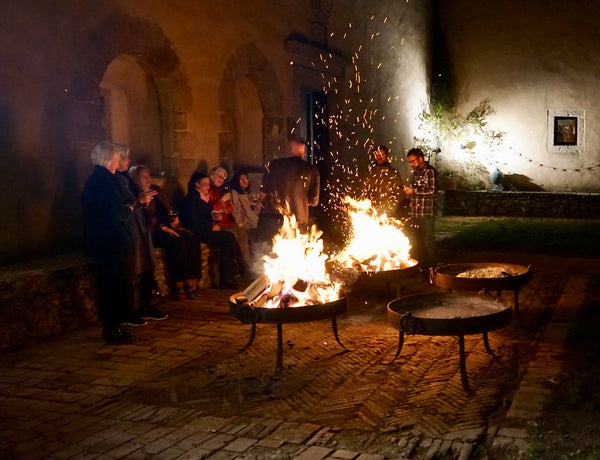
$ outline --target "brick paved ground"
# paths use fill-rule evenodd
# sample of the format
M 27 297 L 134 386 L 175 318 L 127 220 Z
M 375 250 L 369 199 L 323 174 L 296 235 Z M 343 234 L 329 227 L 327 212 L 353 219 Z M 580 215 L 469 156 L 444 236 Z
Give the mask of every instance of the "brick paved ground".
M 111 459 L 115 458 L 208 459 L 296 459 L 475 458 L 479 446 L 524 451 L 527 447 L 526 422 L 538 416 L 548 391 L 543 382 L 560 372 L 562 343 L 579 307 L 600 291 L 597 275 L 576 261 L 544 259 L 520 297 L 526 329 L 514 321 L 506 328 L 489 333 L 494 356 L 486 353 L 480 336 L 465 337 L 469 381 L 474 394 L 466 394 L 461 385 L 456 337 L 408 336 L 399 358 L 388 365 L 396 350 L 398 333 L 386 324 L 385 303 L 397 296 L 428 289 L 420 277 L 404 281 L 386 293 L 384 289 L 354 293 L 348 300 L 348 312 L 338 319 L 340 339 L 352 351 L 346 352 L 335 342 L 329 321 L 283 325 L 283 373 L 275 373 L 276 326 L 259 324 L 254 344 L 242 351 L 251 329 L 228 314 L 228 291 L 206 290 L 199 299 L 173 302 L 163 305 L 170 319 L 136 329 L 137 342 L 126 346 L 109 346 L 100 339 L 100 325 L 70 333 L 57 340 L 0 356 L 0 458 Z M 502 301 L 509 302 L 513 296 L 503 292 Z

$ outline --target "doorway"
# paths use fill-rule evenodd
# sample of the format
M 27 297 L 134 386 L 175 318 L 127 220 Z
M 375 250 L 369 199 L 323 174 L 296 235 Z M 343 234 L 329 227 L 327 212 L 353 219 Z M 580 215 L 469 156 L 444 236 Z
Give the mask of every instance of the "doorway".
M 109 140 L 129 146 L 132 164 L 146 164 L 155 175 L 163 169 L 163 138 L 161 126 L 161 113 L 157 89 L 151 76 L 147 73 L 133 56 L 123 53 L 113 60 L 107 67 L 100 84 L 100 90 L 104 100 L 105 108 L 105 116 L 104 121 L 105 131 Z

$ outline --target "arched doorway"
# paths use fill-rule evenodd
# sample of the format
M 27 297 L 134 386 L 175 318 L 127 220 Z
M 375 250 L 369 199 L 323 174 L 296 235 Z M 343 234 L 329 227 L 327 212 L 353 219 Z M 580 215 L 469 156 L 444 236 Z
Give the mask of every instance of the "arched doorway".
M 70 92 L 73 97 L 71 109 L 70 135 L 74 147 L 82 156 L 88 156 L 92 145 L 99 140 L 111 137 L 129 144 L 133 153 L 150 162 L 154 170 L 163 170 L 167 175 L 177 177 L 179 172 L 179 157 L 189 158 L 195 156 L 192 147 L 195 143 L 188 127 L 188 117 L 193 105 L 192 93 L 180 61 L 168 39 L 158 25 L 147 20 L 116 13 L 101 23 L 95 31 L 89 35 L 81 50 L 78 60 L 79 64 Z M 134 78 L 139 86 L 136 90 L 120 82 L 123 76 Z M 151 128 L 158 126 L 157 133 L 146 140 L 142 139 Z M 139 113 L 145 108 L 150 108 L 150 114 Z M 148 91 L 152 94 L 139 94 L 138 90 Z M 128 118 L 129 124 L 119 123 Z M 144 120 L 139 127 L 139 120 Z M 157 144 L 150 147 L 148 143 Z
M 276 74 L 271 64 L 254 44 L 248 44 L 239 48 L 228 60 L 223 76 L 219 97 L 222 125 L 222 130 L 219 136 L 220 160 L 232 170 L 243 168 L 256 173 L 262 172 L 264 163 L 281 155 L 286 142 L 283 111 L 283 94 Z
M 264 114 L 258 91 L 248 77 L 242 77 L 235 83 L 234 100 L 234 104 L 235 130 L 237 134 L 235 137 L 236 146 L 232 153 L 232 160 L 235 167 L 253 170 L 261 168 L 264 162 L 263 145 L 263 124 Z
M 105 128 L 108 138 L 112 141 L 131 146 L 131 156 L 134 161 L 149 166 L 153 172 L 163 171 L 163 149 L 160 108 L 157 89 L 152 78 L 139 64 L 133 56 L 125 54 L 117 57 L 109 64 L 99 85 L 104 102 Z

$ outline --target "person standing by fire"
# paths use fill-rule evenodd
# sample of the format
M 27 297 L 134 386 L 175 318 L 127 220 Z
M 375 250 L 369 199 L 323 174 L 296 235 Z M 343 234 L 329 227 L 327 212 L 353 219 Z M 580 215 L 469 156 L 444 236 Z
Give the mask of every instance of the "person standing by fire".
M 304 160 L 306 149 L 305 141 L 299 137 L 291 137 L 288 142 L 290 157 L 275 159 L 266 166 L 267 171 L 263 178 L 263 191 L 265 195 L 257 226 L 260 238 L 265 241 L 270 241 L 277 233 L 283 222 L 283 213 L 289 213 L 294 215 L 299 228 L 304 231 L 308 228 L 310 223 L 309 208 L 317 206 L 319 201 L 320 176 L 317 168 Z
M 364 184 L 363 197 L 370 200 L 373 207 L 380 213 L 385 213 L 388 217 L 403 218 L 401 206 L 405 199 L 402 179 L 400 174 L 391 164 L 388 157 L 388 148 L 382 144 L 372 150 L 374 162 L 370 165 L 367 178 Z
M 424 269 L 432 267 L 435 263 L 436 244 L 434 235 L 437 187 L 437 171 L 425 160 L 422 150 L 418 148 L 411 148 L 406 155 L 413 172 L 409 186 L 404 187 L 404 191 L 410 199 L 410 224 L 413 235 L 412 243 L 413 249 L 411 256 L 417 260 Z
M 121 329 L 120 324 L 128 317 L 128 293 L 126 264 L 130 248 L 130 238 L 127 223 L 133 212 L 133 208 L 124 203 L 118 180 L 115 175 L 120 159 L 119 150 L 109 141 L 102 141 L 93 148 L 91 157 L 95 168 L 87 180 L 82 193 L 83 231 L 84 248 L 86 255 L 92 258 L 96 273 L 98 312 L 104 327 L 102 335 L 108 342 L 120 344 L 129 343 L 136 338 L 125 329 Z

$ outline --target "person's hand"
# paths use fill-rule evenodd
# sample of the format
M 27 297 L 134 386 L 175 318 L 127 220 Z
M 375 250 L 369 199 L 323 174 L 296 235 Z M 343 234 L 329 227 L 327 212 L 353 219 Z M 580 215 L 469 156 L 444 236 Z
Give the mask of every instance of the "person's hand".
M 227 192 L 229 193 L 225 193 L 221 198 L 221 201 L 226 202 L 230 200 L 231 198 L 231 193 Z
M 140 193 L 138 197 L 138 200 L 141 204 L 148 205 L 153 199 L 157 194 L 157 190 L 150 190 L 141 192 Z
M 213 226 L 213 231 L 217 231 L 216 232 L 221 230 L 221 227 L 219 225 L 215 224 Z
M 179 237 L 180 235 L 173 229 L 167 226 L 163 225 L 161 228 L 162 230 L 171 236 L 175 237 Z
M 195 234 L 190 230 L 184 227 L 180 227 L 182 226 L 178 227 L 177 227 L 176 231 L 177 230 L 179 234 L 186 234 L 192 236 Z
M 414 191 L 412 187 L 410 186 L 405 186 L 404 189 L 405 194 L 408 195 L 412 195 Z

